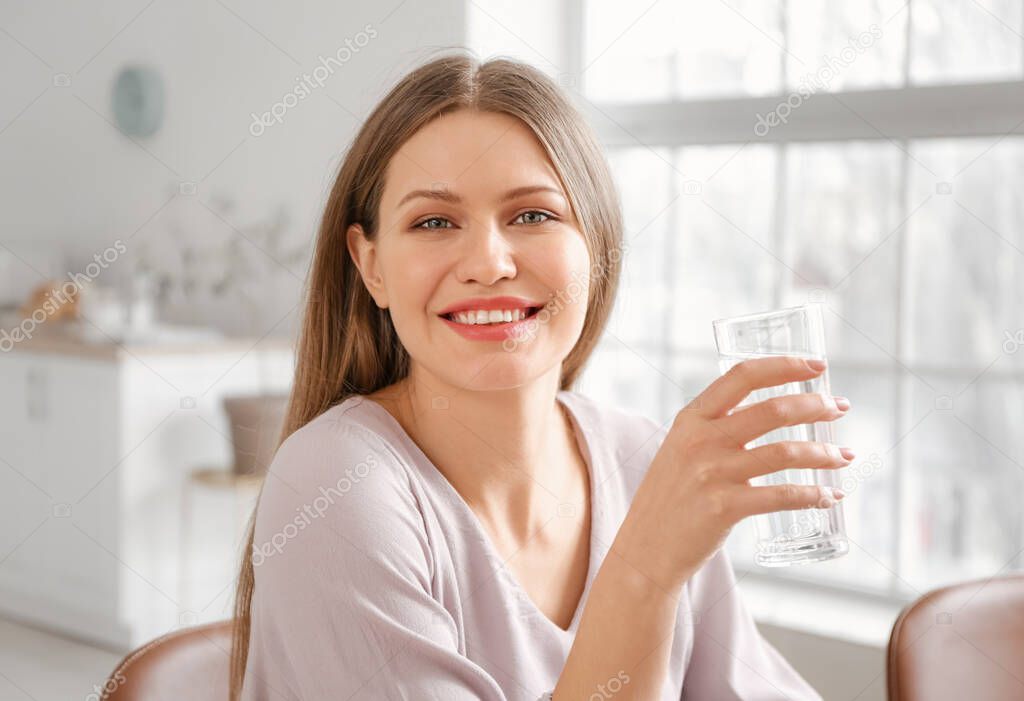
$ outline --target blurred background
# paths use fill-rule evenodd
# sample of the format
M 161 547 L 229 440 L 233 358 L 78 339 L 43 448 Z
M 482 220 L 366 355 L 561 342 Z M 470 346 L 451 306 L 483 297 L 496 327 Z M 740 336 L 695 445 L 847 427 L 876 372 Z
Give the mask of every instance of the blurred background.
M 831 562 L 776 570 L 755 567 L 753 529 L 740 523 L 728 544 L 745 599 L 765 634 L 828 699 L 883 700 L 885 643 L 900 608 L 936 586 L 1020 570 L 1024 556 L 1022 437 L 1024 346 L 1024 34 L 1023 0 L 611 2 L 606 0 L 396 0 L 375 5 L 344 0 L 290 4 L 251 0 L 130 0 L 87 3 L 2 0 L 0 4 L 0 681 L 0 699 L 90 699 L 125 651 L 169 630 L 229 617 L 240 538 L 274 442 L 290 378 L 302 283 L 327 190 L 355 129 L 389 85 L 436 50 L 454 46 L 527 60 L 567 89 L 603 141 L 622 195 L 627 227 L 623 286 L 612 322 L 578 390 L 664 423 L 718 374 L 711 320 L 813 301 L 825 304 L 832 390 L 851 399 L 854 410 L 836 425 L 837 439 L 859 453 L 843 477 L 851 553 Z

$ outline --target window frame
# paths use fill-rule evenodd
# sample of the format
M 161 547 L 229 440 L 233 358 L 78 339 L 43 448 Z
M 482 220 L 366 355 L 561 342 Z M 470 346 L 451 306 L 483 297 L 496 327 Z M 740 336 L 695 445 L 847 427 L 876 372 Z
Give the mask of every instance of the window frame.
M 923 168 L 941 184 L 941 178 L 913 156 L 909 142 L 925 139 L 980 138 L 979 153 L 956 174 L 962 173 L 1007 137 L 1024 135 L 1024 70 L 1017 67 L 1022 79 L 918 85 L 911 80 L 913 2 L 907 2 L 902 86 L 814 93 L 790 113 L 787 123 L 775 126 L 762 136 L 754 132 L 756 116 L 770 113 L 795 90 L 786 90 L 766 96 L 704 98 L 630 103 L 600 102 L 586 97 L 584 60 L 585 0 L 563 0 L 562 11 L 566 74 L 558 77 L 572 92 L 605 149 L 640 147 L 650 150 L 691 146 L 736 145 L 739 150 L 754 142 L 777 145 L 777 182 L 785 184 L 790 144 L 854 141 L 886 141 L 901 151 L 899 221 L 906 219 L 910 210 L 906 195 L 911 168 Z M 894 465 L 905 465 L 908 458 L 905 437 L 915 427 L 910 398 L 916 371 L 954 375 L 972 383 L 978 376 L 979 367 L 935 367 L 916 362 L 906 354 L 908 274 L 905 236 L 900 237 L 896 276 L 896 345 L 889 363 L 862 363 L 841 357 L 832 365 L 847 369 L 872 369 L 894 383 L 893 439 Z M 864 597 L 868 600 L 905 603 L 922 594 L 905 580 L 908 546 L 904 512 L 907 470 L 895 471 L 891 522 L 895 533 L 894 564 L 886 589 L 816 579 L 809 573 L 762 569 L 740 561 L 733 565 L 742 577 L 793 582 L 803 586 Z M 681 356 L 715 363 L 704 353 L 676 347 L 666 337 L 654 357 L 665 360 Z M 786 229 L 785 187 L 775 189 L 777 217 L 773 223 L 779 243 Z M 781 85 L 788 85 L 786 53 L 788 38 L 782 21 Z M 670 392 L 662 392 L 662 415 L 671 415 L 678 408 L 668 406 Z M 776 305 L 784 287 L 779 280 L 775 285 Z M 1024 554 L 1018 552 L 1014 567 L 1024 566 Z M 788 2 L 781 0 L 780 9 L 784 19 Z

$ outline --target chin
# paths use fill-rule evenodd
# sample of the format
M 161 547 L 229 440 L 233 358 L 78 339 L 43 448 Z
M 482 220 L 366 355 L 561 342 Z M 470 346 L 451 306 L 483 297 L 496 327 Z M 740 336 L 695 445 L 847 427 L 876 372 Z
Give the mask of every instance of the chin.
M 439 376 L 444 377 L 450 385 L 474 391 L 499 391 L 517 388 L 529 384 L 543 375 L 547 368 L 540 368 L 536 362 L 532 362 L 522 356 L 517 357 L 513 354 L 501 351 L 499 355 L 482 355 L 475 360 L 463 362 L 448 362 Z

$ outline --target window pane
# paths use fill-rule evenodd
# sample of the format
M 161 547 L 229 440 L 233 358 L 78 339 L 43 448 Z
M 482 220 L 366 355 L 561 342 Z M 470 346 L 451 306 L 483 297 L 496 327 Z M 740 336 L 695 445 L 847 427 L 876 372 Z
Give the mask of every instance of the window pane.
M 902 151 L 885 141 L 791 145 L 787 150 L 786 233 L 783 306 L 793 306 L 812 301 L 825 302 L 827 349 L 831 359 L 844 358 L 891 365 L 897 352 L 896 341 L 897 266 L 901 231 L 897 231 L 903 217 L 900 200 Z
M 675 175 L 669 149 L 628 148 L 609 152 L 609 163 L 621 197 L 625 223 L 622 280 L 609 328 L 622 342 L 662 346 L 665 334 L 665 311 L 667 307 L 666 272 L 668 262 L 665 255 L 666 242 L 674 217 L 671 207 L 674 199 Z
M 984 377 L 970 385 L 970 378 L 928 376 L 925 383 L 911 378 L 906 381 L 913 398 L 910 410 L 911 422 L 921 421 L 905 438 L 907 454 L 903 523 L 905 531 L 906 579 L 920 591 L 957 580 L 993 575 L 1005 568 L 1020 568 L 1020 550 L 1023 546 L 1020 496 L 1024 491 L 1024 467 L 1020 463 L 1024 445 L 1019 428 L 1024 420 L 1024 388 L 1021 381 Z
M 787 57 L 787 85 L 791 89 L 807 88 L 815 92 L 857 88 L 902 85 L 906 39 L 907 3 L 903 0 L 875 0 L 868 2 L 840 3 L 823 0 L 789 0 L 787 7 L 788 52 Z
M 657 3 L 653 5 L 637 5 L 609 0 L 587 0 L 585 12 L 584 58 L 584 85 L 589 97 L 602 101 L 642 101 L 700 97 L 712 95 L 759 95 L 777 92 L 781 86 L 781 48 L 783 44 L 779 24 L 779 11 L 775 5 L 754 0 L 732 0 L 728 3 Z
M 1024 202 L 1019 194 L 1024 186 L 1024 138 L 932 140 L 913 144 L 915 163 L 911 170 L 910 204 L 919 208 L 907 223 L 908 248 L 909 328 L 906 340 L 909 358 L 912 362 L 982 369 L 995 362 L 994 369 L 1023 366 L 1024 352 L 1016 352 L 1024 342 Z
M 667 371 L 667 364 L 659 351 L 636 344 L 627 345 L 606 334 L 587 363 L 578 385 L 578 390 L 601 403 L 640 413 L 657 420 L 662 414 L 662 386 L 673 381 Z
M 670 234 L 674 242 L 671 255 L 672 277 L 670 330 L 674 347 L 692 349 L 711 354 L 715 351 L 711 322 L 717 318 L 759 311 L 772 307 L 781 265 L 775 240 L 776 148 L 769 145 L 725 146 L 684 148 L 681 152 L 678 170 L 682 172 L 681 194 L 678 203 L 678 220 Z
M 672 380 L 667 388 L 666 399 L 668 406 L 666 419 L 672 417 L 699 394 L 720 375 L 717 358 L 715 352 L 697 352 L 677 350 L 672 352 L 669 364 L 669 374 Z
M 911 83 L 949 83 L 991 80 L 1007 80 L 1021 77 L 1021 0 L 913 0 L 911 48 Z

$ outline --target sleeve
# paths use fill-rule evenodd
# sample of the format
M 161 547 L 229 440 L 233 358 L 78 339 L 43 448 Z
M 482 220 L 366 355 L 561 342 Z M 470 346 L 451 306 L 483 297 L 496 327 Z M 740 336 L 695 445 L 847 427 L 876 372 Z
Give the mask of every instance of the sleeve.
M 358 426 L 338 426 L 318 431 L 298 431 L 283 443 L 273 461 L 258 506 L 252 555 L 255 573 L 249 655 L 243 699 L 301 699 L 305 701 L 446 699 L 452 701 L 506 701 L 503 691 L 488 672 L 458 652 L 455 621 L 433 594 L 433 561 L 420 509 L 401 464 L 378 436 Z
M 736 587 L 736 580 L 726 552 L 721 548 L 690 581 L 688 587 L 692 612 L 693 650 L 685 674 L 681 701 L 698 701 L 711 698 L 726 701 L 821 701 L 821 697 L 759 632 Z

